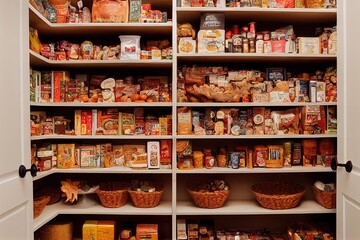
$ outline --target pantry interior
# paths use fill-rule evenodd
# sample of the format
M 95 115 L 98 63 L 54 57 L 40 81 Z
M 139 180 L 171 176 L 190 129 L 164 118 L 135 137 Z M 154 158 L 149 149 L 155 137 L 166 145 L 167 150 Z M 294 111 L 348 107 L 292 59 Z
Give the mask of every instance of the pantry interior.
M 62 200 L 46 207 L 34 220 L 34 234 L 36 238 L 43 227 L 52 222 L 72 219 L 75 239 L 81 238 L 84 220 L 116 220 L 118 232 L 123 222 L 158 224 L 159 239 L 188 239 L 178 237 L 178 219 L 184 219 L 189 223 L 200 223 L 205 220 L 212 220 L 215 230 L 244 230 L 248 231 L 268 229 L 274 232 L 284 232 L 289 223 L 303 222 L 311 224 L 326 223 L 329 233 L 336 234 L 336 208 L 324 208 L 315 199 L 312 190 L 313 182 L 336 183 L 336 174 L 322 158 L 316 159 L 307 166 L 291 162 L 294 166 L 270 168 L 263 166 L 249 166 L 249 148 L 255 153 L 255 146 L 282 145 L 286 142 L 301 143 L 305 140 L 314 140 L 318 145 L 323 139 L 338 145 L 336 130 L 328 128 L 329 108 L 336 115 L 337 99 L 328 100 L 326 90 L 322 100 L 307 98 L 287 101 L 285 97 L 276 95 L 277 100 L 270 101 L 270 90 L 265 95 L 261 89 L 257 99 L 242 94 L 242 100 L 218 102 L 215 98 L 195 97 L 190 93 L 201 87 L 191 71 L 202 71 L 192 66 L 212 68 L 207 70 L 225 72 L 229 78 L 231 70 L 237 70 L 236 74 L 243 74 L 240 70 L 246 69 L 245 74 L 255 74 L 265 73 L 265 80 L 283 82 L 298 75 L 316 77 L 314 82 L 325 82 L 324 77 L 336 73 L 337 54 L 320 53 L 321 45 L 317 53 L 309 52 L 297 53 L 297 48 L 290 52 L 271 53 L 245 52 L 225 52 L 225 41 L 216 54 L 210 51 L 207 44 L 203 53 L 196 52 L 196 42 L 191 35 L 193 29 L 197 36 L 200 26 L 200 21 L 205 13 L 223 14 L 225 24 L 224 29 L 233 29 L 233 25 L 246 26 L 255 21 L 257 32 L 272 31 L 291 25 L 297 37 L 315 37 L 315 28 L 320 27 L 322 35 L 324 28 L 332 28 L 337 25 L 337 8 L 280 8 L 236 7 L 182 6 L 187 1 L 165 0 L 141 1 L 151 4 L 151 8 L 167 14 L 167 21 L 158 23 L 52 23 L 32 5 L 28 6 L 30 27 L 37 30 L 41 43 L 50 43 L 64 40 L 81 45 L 85 40 L 108 46 L 120 44 L 119 35 L 140 35 L 142 45 L 148 40 L 168 41 L 167 47 L 172 47 L 172 55 L 167 53 L 158 59 L 137 59 L 59 60 L 50 59 L 44 54 L 29 50 L 31 72 L 38 71 L 42 78 L 45 71 L 70 72 L 71 79 L 85 76 L 87 82 L 95 75 L 118 79 L 132 76 L 145 82 L 148 76 L 164 76 L 167 80 L 168 100 L 157 98 L 151 101 L 128 97 L 125 101 L 92 102 L 68 101 L 42 101 L 28 101 L 30 112 L 46 112 L 46 116 L 64 116 L 72 121 L 69 126 L 74 129 L 75 134 L 35 134 L 30 137 L 30 144 L 40 148 L 50 143 L 60 145 L 70 144 L 85 145 L 99 145 L 103 144 L 149 146 L 147 142 L 171 142 L 171 164 L 159 169 L 130 168 L 125 166 L 61 168 L 54 166 L 49 170 L 39 172 L 33 179 L 34 194 L 45 187 L 60 187 L 60 181 L 73 180 L 104 182 L 137 180 L 163 183 L 163 194 L 158 206 L 151 208 L 138 208 L 133 206 L 130 200 L 121 208 L 107 208 L 95 201 L 96 194 L 81 194 L 77 204 L 67 204 Z M 217 115 L 221 112 L 230 115 L 230 109 L 245 110 L 246 114 L 262 109 L 285 114 L 295 114 L 307 116 L 304 112 L 313 106 L 326 115 L 313 114 L 322 119 L 322 130 L 303 133 L 288 127 L 287 132 L 265 134 L 264 128 L 257 134 L 244 134 L 225 131 L 228 127 L 224 126 L 219 134 L 215 128 L 211 134 L 197 134 L 190 124 L 190 130 L 178 127 L 188 120 L 193 124 L 195 117 L 206 118 L 207 112 L 218 120 L 224 118 Z M 141 111 L 146 125 L 146 116 L 151 115 L 168 120 L 166 133 L 132 134 L 99 135 L 95 132 L 76 134 L 75 115 L 77 111 L 92 113 L 114 108 L 123 114 Z M 306 191 L 298 206 L 289 209 L 277 210 L 266 209 L 258 204 L 251 190 L 254 183 L 274 181 L 292 182 L 305 186 Z M 229 195 L 223 207 L 211 209 L 196 207 L 186 187 L 190 184 L 213 179 L 223 179 L 230 188 Z M 193 154 L 211 149 L 215 159 L 220 147 L 226 148 L 226 159 L 233 152 L 244 150 L 244 146 L 248 147 L 243 165 L 234 166 L 227 160 L 228 167 L 211 166 L 195 167 L 195 159 L 191 159 L 178 148 L 182 143 L 192 147 Z M 179 101 L 179 94 L 188 92 L 185 101 Z M 185 88 L 188 80 L 197 86 L 192 89 Z M 86 0 L 82 3 L 91 10 L 93 2 Z M 269 79 L 270 73 L 281 75 L 280 79 Z M 191 50 L 177 50 L 181 46 L 193 46 Z M 333 85 L 341 86 L 342 82 L 334 80 Z M 189 30 L 187 23 L 191 23 L 190 35 L 185 35 Z M 224 81 L 218 75 L 214 81 Z M 71 1 L 75 7 L 77 1 Z M 208 73 L 206 80 L 211 79 Z M 213 91 L 223 91 L 219 88 Z

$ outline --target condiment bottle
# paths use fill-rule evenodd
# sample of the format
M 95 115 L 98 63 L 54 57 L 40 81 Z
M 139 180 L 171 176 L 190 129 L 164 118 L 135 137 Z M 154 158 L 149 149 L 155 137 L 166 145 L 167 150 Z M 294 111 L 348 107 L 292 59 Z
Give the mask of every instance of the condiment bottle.
M 227 31 L 225 35 L 225 52 L 231 52 L 233 51 L 232 44 L 232 39 L 233 33 L 231 31 Z
M 263 35 L 260 33 L 259 32 L 256 36 L 256 53 L 264 53 L 264 44 Z
M 243 38 L 243 53 L 249 53 L 249 41 L 246 37 L 244 40 Z
M 215 165 L 215 158 L 216 157 L 212 156 L 212 152 L 211 149 L 204 149 L 203 152 L 204 153 L 205 167 L 209 169 L 214 167 Z

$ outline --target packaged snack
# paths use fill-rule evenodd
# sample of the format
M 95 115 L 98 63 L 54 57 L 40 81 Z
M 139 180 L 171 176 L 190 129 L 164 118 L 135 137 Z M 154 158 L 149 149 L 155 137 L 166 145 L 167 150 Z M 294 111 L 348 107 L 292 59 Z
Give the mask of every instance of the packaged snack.
M 139 60 L 140 58 L 140 51 L 141 53 L 140 44 L 140 40 L 141 36 L 131 35 L 123 35 L 119 36 L 121 43 L 121 52 L 120 59 L 123 60 Z
M 97 229 L 97 240 L 115 240 L 115 235 L 116 221 L 108 220 L 101 220 L 98 222 Z
M 321 134 L 325 133 L 326 126 L 326 122 L 325 111 L 324 106 L 314 105 L 312 106 L 308 106 L 302 107 L 301 118 L 302 119 L 301 124 L 301 129 L 303 134 Z
M 327 108 L 327 112 L 326 116 L 327 118 L 327 122 L 326 133 L 336 133 L 337 131 L 337 110 L 336 106 L 328 106 Z
M 122 145 L 113 145 L 114 160 L 114 164 L 117 166 L 124 166 L 125 164 L 124 150 Z
M 81 146 L 79 147 L 80 151 L 80 167 L 84 168 L 89 167 L 95 167 L 99 166 L 97 162 L 96 161 L 96 156 L 95 158 L 96 151 L 95 146 Z
M 265 167 L 266 165 L 267 158 L 268 154 L 268 148 L 266 146 L 260 145 L 256 145 L 258 146 L 254 146 L 253 167 Z
M 305 7 L 308 8 L 323 8 L 324 6 L 325 0 L 305 0 Z
M 193 40 L 192 37 L 183 37 L 179 39 L 178 52 L 181 54 L 194 54 L 196 51 L 196 40 Z
M 158 225 L 156 224 L 138 224 L 136 228 L 136 239 L 140 239 L 138 240 L 145 239 L 154 240 L 158 240 Z
M 271 114 L 274 124 L 274 131 L 275 135 L 292 134 L 299 134 L 299 110 L 298 108 L 294 108 L 292 109 L 280 111 L 273 111 Z
M 288 141 L 290 142 L 284 142 L 283 145 L 283 149 L 284 149 L 283 153 L 284 163 L 284 167 L 291 167 L 292 163 L 292 142 Z
M 128 22 L 128 1 L 126 0 L 95 0 L 93 1 L 92 12 L 92 22 L 105 23 L 111 22 L 112 23 L 124 23 Z
M 97 112 L 97 127 L 96 134 L 99 135 L 116 135 L 118 134 L 119 124 L 119 116 L 118 109 L 108 109 L 100 110 L 100 108 Z
M 83 60 L 91 60 L 93 55 L 94 55 L 94 50 L 93 43 L 90 41 L 85 41 L 81 44 L 80 49 L 80 54 Z
M 265 134 L 264 130 L 265 116 L 265 108 L 253 108 L 253 113 L 254 131 L 254 135 L 263 135 Z
M 123 147 L 125 163 L 125 166 L 142 168 L 146 168 L 148 166 L 147 164 L 148 160 L 147 162 L 146 146 L 144 145 L 124 145 Z
M 75 144 L 58 144 L 58 157 L 57 168 L 71 168 L 75 166 Z
M 176 142 L 176 150 L 179 157 L 184 157 L 193 156 L 192 147 L 190 141 L 180 140 Z
M 198 33 L 198 53 L 214 53 L 225 52 L 225 33 L 224 26 L 225 22 L 224 18 L 225 18 L 224 14 L 214 13 L 205 13 L 201 15 L 200 25 L 200 29 Z
M 303 166 L 315 166 L 317 162 L 317 143 L 316 139 L 304 139 L 303 141 L 302 139 L 303 153 Z
M 140 22 L 141 10 L 141 4 L 142 4 L 141 0 L 129 0 L 129 22 L 132 23 L 136 23 Z
M 172 147 L 171 140 L 160 140 L 160 167 L 163 168 L 171 168 L 172 151 Z
M 187 239 L 186 224 L 186 220 L 184 219 L 177 219 L 177 239 L 182 240 L 187 240 L 188 238 Z
M 121 116 L 122 134 L 127 135 L 134 135 L 135 133 L 135 118 L 134 114 L 130 113 L 122 113 Z
M 159 142 L 149 141 L 151 142 L 147 142 L 147 148 L 148 164 L 148 168 L 151 169 L 156 169 L 160 168 L 160 144 Z
M 319 54 L 321 53 L 320 48 L 320 39 L 317 37 L 298 37 L 297 39 L 298 53 L 301 54 Z
M 82 239 L 84 240 L 88 240 L 97 239 L 97 226 L 99 221 L 95 220 L 86 220 L 82 228 Z
M 178 134 L 181 135 L 188 135 L 192 134 L 192 116 L 191 111 L 189 108 L 185 107 L 181 108 L 178 108 Z

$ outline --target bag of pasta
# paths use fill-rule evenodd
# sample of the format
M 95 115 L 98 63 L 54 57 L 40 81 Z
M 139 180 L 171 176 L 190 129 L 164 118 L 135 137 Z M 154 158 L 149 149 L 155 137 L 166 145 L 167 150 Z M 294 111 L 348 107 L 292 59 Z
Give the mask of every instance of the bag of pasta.
M 93 2 L 92 13 L 92 22 L 96 22 L 101 23 L 103 22 L 108 23 L 124 23 L 128 22 L 128 1 L 126 0 L 94 0 Z

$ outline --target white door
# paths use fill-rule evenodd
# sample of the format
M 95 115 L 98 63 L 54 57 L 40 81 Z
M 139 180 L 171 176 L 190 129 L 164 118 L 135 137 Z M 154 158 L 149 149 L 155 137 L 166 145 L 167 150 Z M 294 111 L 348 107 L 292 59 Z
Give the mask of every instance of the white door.
M 349 174 L 343 167 L 337 169 L 337 186 L 338 190 L 337 199 L 337 239 L 352 240 L 360 239 L 360 229 L 359 225 L 360 217 L 360 129 L 360 80 L 359 76 L 360 62 L 360 49 L 359 45 L 360 33 L 360 29 L 359 25 L 360 19 L 360 1 L 354 0 L 344 0 L 338 2 L 338 24 L 339 36 L 338 81 L 345 83 L 343 87 L 339 89 L 340 96 L 338 109 L 339 129 L 339 156 L 339 162 L 344 164 L 350 159 L 354 167 Z
M 19 166 L 23 164 L 28 168 L 30 167 L 29 119 L 28 88 L 29 83 L 28 54 L 28 0 L 0 0 L 0 44 L 1 48 L 0 55 L 0 159 L 0 239 L 13 240 L 28 240 L 33 239 L 32 196 L 32 176 L 28 173 L 25 178 L 20 178 L 18 172 Z

